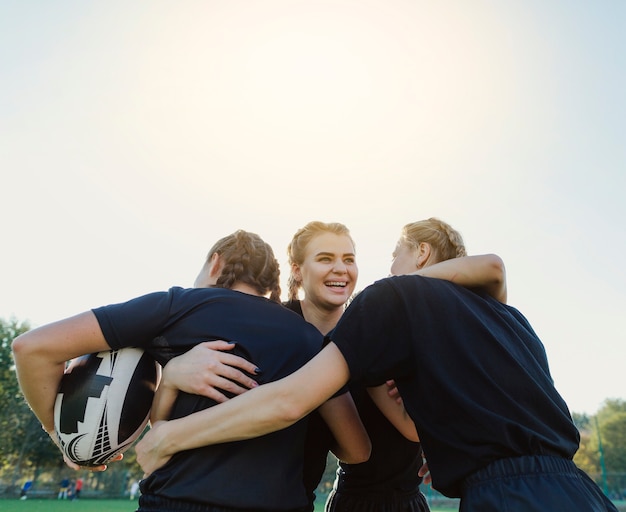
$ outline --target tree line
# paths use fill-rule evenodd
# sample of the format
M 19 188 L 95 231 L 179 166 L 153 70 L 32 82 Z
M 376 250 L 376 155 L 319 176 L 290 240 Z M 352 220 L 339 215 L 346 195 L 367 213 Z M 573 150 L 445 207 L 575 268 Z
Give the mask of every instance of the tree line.
M 25 480 L 34 481 L 33 489 L 55 489 L 62 477 L 77 478 L 78 474 L 66 467 L 59 452 L 25 403 L 17 382 L 11 348 L 11 341 L 20 334 L 30 329 L 29 323 L 13 320 L 0 320 L 0 496 L 15 496 Z M 607 399 L 594 416 L 573 412 L 573 418 L 581 436 L 580 447 L 574 458 L 577 465 L 591 476 L 610 497 L 626 499 L 626 401 L 618 399 Z M 124 496 L 132 482 L 141 478 L 143 472 L 136 462 L 133 450 L 129 450 L 122 461 L 111 465 L 104 473 L 80 472 L 85 481 L 84 490 L 86 495 L 91 493 L 109 497 Z M 327 489 L 334 476 L 334 465 L 330 463 L 321 487 Z

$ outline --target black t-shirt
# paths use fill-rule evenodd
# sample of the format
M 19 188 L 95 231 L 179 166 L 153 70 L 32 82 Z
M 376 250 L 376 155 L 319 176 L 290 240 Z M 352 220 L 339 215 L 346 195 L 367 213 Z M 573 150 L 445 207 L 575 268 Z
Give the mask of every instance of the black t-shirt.
M 311 510 L 313 510 L 316 496 L 315 491 L 319 484 L 325 471 L 328 454 L 332 447 L 334 442 L 334 438 L 332 433 L 326 423 L 317 411 L 313 411 L 309 416 L 309 420 L 304 452 L 304 459 L 303 478 L 305 489 L 311 505 Z M 303 314 L 300 301 L 296 300 L 292 300 L 284 303 L 285 307 L 303 317 Z M 348 391 L 344 388 L 343 392 Z
M 260 297 L 225 289 L 213 288 L 184 289 L 175 287 L 166 292 L 157 292 L 124 303 L 93 309 L 106 339 L 112 348 L 135 346 L 144 348 L 162 365 L 201 342 L 221 339 L 237 342 L 237 353 L 246 355 L 263 372 L 255 379 L 261 384 L 282 378 L 302 366 L 318 352 L 323 338 L 317 329 L 281 305 Z M 302 480 L 303 452 L 307 421 L 303 420 L 286 429 L 254 439 L 211 446 L 177 453 L 168 463 L 142 482 L 142 492 L 179 500 L 247 509 L 287 510 L 306 506 L 307 500 Z M 180 393 L 172 417 L 181 417 L 214 405 L 213 401 L 205 397 Z
M 377 385 L 390 378 L 395 379 L 408 413 L 415 421 L 429 465 L 434 487 L 447 496 L 460 497 L 463 478 L 497 459 L 535 454 L 555 455 L 571 459 L 578 448 L 579 436 L 565 403 L 554 387 L 543 346 L 528 322 L 516 309 L 446 281 L 415 276 L 399 276 L 381 280 L 368 287 L 355 298 L 330 336 L 340 349 L 350 368 L 351 378 L 365 385 Z
M 373 494 L 386 496 L 397 501 L 397 495 L 409 496 L 418 491 L 422 478 L 418 476 L 418 471 L 422 464 L 421 449 L 420 443 L 409 441 L 392 425 L 376 406 L 363 386 L 354 383 L 350 385 L 350 390 L 360 416 L 370 438 L 372 447 L 370 458 L 365 462 L 358 464 L 348 464 L 340 462 L 337 471 L 337 489 L 343 494 L 350 494 L 365 496 Z

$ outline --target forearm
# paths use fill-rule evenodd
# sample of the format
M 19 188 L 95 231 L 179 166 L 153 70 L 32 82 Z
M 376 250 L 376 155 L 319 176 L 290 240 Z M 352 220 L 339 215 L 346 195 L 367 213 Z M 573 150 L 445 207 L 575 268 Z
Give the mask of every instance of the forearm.
M 153 424 L 155 422 L 169 419 L 170 415 L 179 391 L 163 384 L 162 380 L 155 394 L 151 409 L 150 420 Z
M 65 367 L 65 363 L 52 363 L 35 355 L 30 355 L 15 351 L 14 356 L 16 365 L 18 382 L 26 401 L 46 432 L 54 431 L 54 405 L 58 389 Z
M 256 437 L 288 427 L 309 412 L 299 407 L 277 389 L 274 382 L 259 387 L 225 402 L 179 419 L 168 421 L 162 424 L 158 442 L 161 452 L 170 455 L 182 451 L 209 445 L 242 440 Z
M 298 371 L 278 381 L 260 386 L 225 402 L 182 418 L 167 422 L 158 428 L 162 433 L 155 442 L 163 453 L 170 455 L 176 452 L 208 445 L 252 438 L 285 428 L 299 420 L 326 401 L 346 383 L 349 377 L 349 371 L 341 353 L 334 344 L 330 343 L 321 353 Z
M 398 402 L 396 399 L 389 396 L 387 385 L 385 384 L 379 386 L 367 388 L 368 393 L 378 408 L 395 428 L 408 439 L 412 441 L 419 442 L 419 437 L 415 424 L 406 411 L 403 404 Z
M 362 422 L 350 393 L 346 392 L 327 401 L 318 408 L 319 413 L 330 429 L 333 435 L 335 443 L 331 450 L 336 457 L 343 462 L 354 464 L 362 463 L 369 459 L 371 452 L 371 442 L 368 434 Z
M 446 260 L 420 269 L 414 274 L 435 278 L 444 279 L 469 288 L 480 288 L 500 302 L 506 303 L 507 297 L 505 267 L 501 258 L 493 253 L 484 255 L 468 256 Z

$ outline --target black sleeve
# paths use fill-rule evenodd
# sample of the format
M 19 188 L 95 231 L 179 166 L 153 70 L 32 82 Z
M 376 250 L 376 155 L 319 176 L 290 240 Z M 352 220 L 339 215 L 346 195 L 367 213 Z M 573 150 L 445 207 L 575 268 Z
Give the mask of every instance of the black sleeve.
M 127 302 L 100 307 L 92 310 L 96 317 L 106 340 L 113 350 L 129 346 L 147 348 L 150 342 L 161 333 L 170 316 L 170 310 L 173 296 L 171 292 L 157 292 L 138 297 Z
M 397 378 L 407 373 L 410 369 L 411 357 L 411 347 L 406 312 L 406 307 L 389 279 L 383 279 L 366 288 L 352 302 L 333 331 L 328 336 L 338 347 L 347 361 L 353 381 L 359 381 L 368 386 L 378 385 L 391 378 Z

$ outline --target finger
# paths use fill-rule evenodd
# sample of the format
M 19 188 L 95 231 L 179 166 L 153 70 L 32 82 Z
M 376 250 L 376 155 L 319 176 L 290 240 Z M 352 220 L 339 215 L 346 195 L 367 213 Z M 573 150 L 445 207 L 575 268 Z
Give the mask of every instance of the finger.
M 228 391 L 235 392 L 235 387 L 239 387 L 238 384 L 249 389 L 257 386 L 258 384 L 255 380 L 241 371 L 228 365 L 224 365 L 216 374 L 216 382 L 214 382 L 217 386 Z M 222 386 L 229 385 L 225 380 L 231 381 L 233 388 L 230 387 L 226 388 Z M 246 391 L 244 390 L 240 391 L 241 392 Z
M 231 354 L 225 353 L 220 353 L 220 362 L 231 367 L 239 369 L 253 375 L 260 373 L 260 369 L 253 363 L 239 356 Z
M 199 393 L 197 393 L 213 400 L 218 403 L 222 403 L 228 400 L 228 397 L 215 388 L 210 386 L 208 386 L 202 389 Z
M 214 350 L 218 350 L 222 351 L 227 350 L 232 350 L 236 346 L 236 342 L 229 342 L 222 340 L 217 340 L 215 341 L 211 341 L 203 342 L 199 345 Z
M 242 387 L 228 379 L 220 377 L 216 377 L 200 389 L 200 394 L 201 394 L 221 403 L 229 399 L 223 392 L 225 392 L 236 395 L 242 394 L 250 389 Z M 258 385 L 253 381 L 252 381 L 255 387 Z

